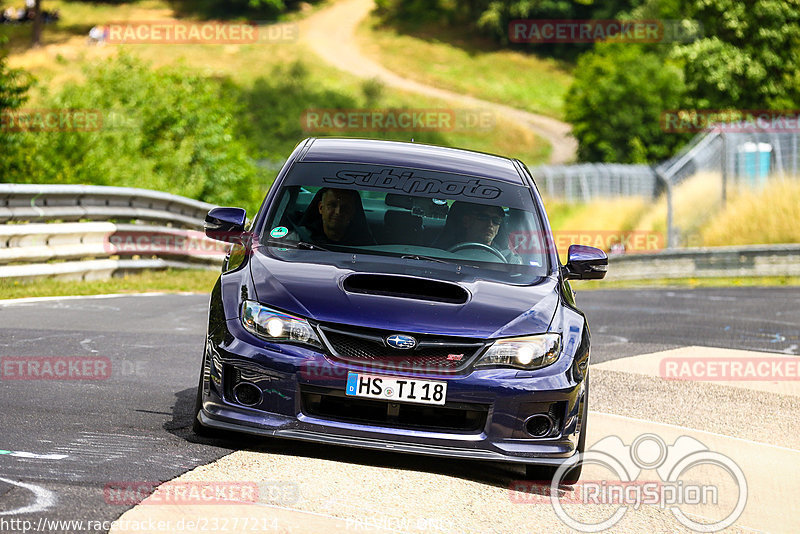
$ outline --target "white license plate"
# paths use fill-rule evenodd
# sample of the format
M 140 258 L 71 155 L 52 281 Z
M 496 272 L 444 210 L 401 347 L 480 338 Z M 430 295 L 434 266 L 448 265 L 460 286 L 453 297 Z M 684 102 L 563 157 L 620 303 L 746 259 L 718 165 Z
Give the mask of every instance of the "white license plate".
M 428 404 L 444 405 L 446 400 L 447 382 L 421 380 L 402 377 L 394 377 L 380 376 L 349 372 L 347 382 L 346 395 L 405 402 Z

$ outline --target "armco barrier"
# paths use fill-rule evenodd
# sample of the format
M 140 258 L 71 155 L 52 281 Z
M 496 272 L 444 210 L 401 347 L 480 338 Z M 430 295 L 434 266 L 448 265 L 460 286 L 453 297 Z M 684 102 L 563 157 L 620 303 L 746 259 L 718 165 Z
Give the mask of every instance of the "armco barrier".
M 0 278 L 22 278 L 53 277 L 83 279 L 107 278 L 115 273 L 145 269 L 161 269 L 169 267 L 218 269 L 224 255 L 224 247 L 201 235 L 204 216 L 214 205 L 162 192 L 133 188 L 73 185 L 0 184 Z M 166 250 L 152 245 L 159 238 L 169 237 L 173 245 Z M 182 248 L 174 243 L 191 244 Z M 131 242 L 135 246 L 123 246 Z
M 786 245 L 754 245 L 748 246 L 671 249 L 649 254 L 610 255 L 607 280 L 635 280 L 665 278 L 751 277 L 770 276 L 800 276 L 800 244 L 788 244 Z

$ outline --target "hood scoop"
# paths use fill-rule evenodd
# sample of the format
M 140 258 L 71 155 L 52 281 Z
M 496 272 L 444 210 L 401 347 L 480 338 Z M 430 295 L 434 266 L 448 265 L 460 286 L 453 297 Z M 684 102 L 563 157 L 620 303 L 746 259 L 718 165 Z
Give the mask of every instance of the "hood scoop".
M 465 304 L 469 297 L 468 292 L 462 287 L 456 284 L 421 278 L 403 276 L 376 274 L 359 274 L 352 274 L 345 278 L 343 285 L 344 290 L 350 293 L 387 296 L 401 298 L 458 304 Z

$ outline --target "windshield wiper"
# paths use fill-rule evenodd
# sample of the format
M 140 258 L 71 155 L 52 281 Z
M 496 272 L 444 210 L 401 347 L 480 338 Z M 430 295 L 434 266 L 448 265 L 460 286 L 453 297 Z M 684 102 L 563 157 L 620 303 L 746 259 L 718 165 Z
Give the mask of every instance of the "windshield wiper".
M 429 261 L 446 264 L 454 264 L 457 262 L 453 262 L 441 259 L 422 255 L 411 254 L 401 256 L 402 259 L 423 260 Z
M 265 242 L 266 245 L 280 247 L 294 248 L 308 250 L 317 250 L 321 251 L 332 252 L 330 250 L 319 245 L 314 244 L 302 241 L 283 241 L 274 239 L 270 239 Z
M 318 245 L 301 241 L 295 243 L 298 248 L 302 249 L 313 250 L 317 250 L 331 252 L 331 250 Z

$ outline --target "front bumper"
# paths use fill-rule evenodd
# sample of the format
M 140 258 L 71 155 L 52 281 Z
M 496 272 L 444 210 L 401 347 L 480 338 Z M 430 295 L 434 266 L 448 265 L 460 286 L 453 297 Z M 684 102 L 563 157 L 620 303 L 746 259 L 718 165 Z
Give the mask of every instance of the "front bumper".
M 570 361 L 562 361 L 539 371 L 521 371 L 510 369 L 484 369 L 461 375 L 423 375 L 389 370 L 359 369 L 355 366 L 330 360 L 322 353 L 304 347 L 269 344 L 247 333 L 235 319 L 227 322 L 228 333 L 221 339 L 209 339 L 205 357 L 202 404 L 198 419 L 203 426 L 258 435 L 381 450 L 446 457 L 556 466 L 577 463 L 576 447 L 581 430 L 580 414 L 584 400 L 584 384 L 569 381 Z M 448 382 L 447 407 L 485 407 L 485 416 L 478 426 L 466 428 L 441 427 L 431 424 L 424 427 L 348 417 L 328 416 L 310 412 L 303 393 L 325 391 L 340 395 L 344 391 L 348 371 L 360 371 L 372 374 L 400 375 Z M 525 422 L 529 416 L 547 409 L 557 411 L 558 425 L 546 438 L 534 438 L 525 431 Z M 242 381 L 254 384 L 262 391 L 261 402 L 250 407 L 239 404 L 231 393 L 231 385 Z

